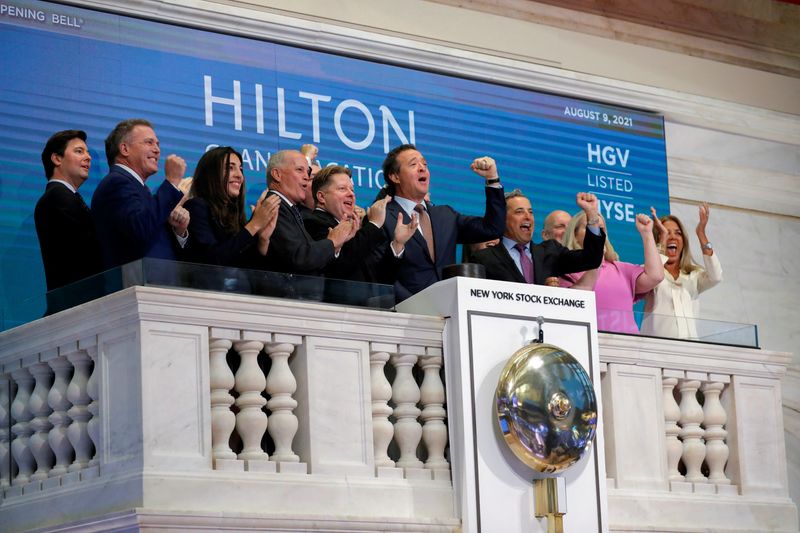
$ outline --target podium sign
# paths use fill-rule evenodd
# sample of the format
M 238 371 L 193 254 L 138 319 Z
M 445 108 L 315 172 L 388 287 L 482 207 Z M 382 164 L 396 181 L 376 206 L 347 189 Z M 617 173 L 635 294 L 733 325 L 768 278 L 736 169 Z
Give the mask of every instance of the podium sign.
M 594 443 L 578 462 L 561 474 L 566 482 L 566 514 L 563 518 L 566 533 L 607 532 L 605 474 L 602 437 L 599 357 L 594 292 L 469 278 L 453 278 L 436 284 L 397 305 L 397 311 L 442 316 L 446 319 L 444 334 L 444 363 L 447 392 L 450 456 L 456 505 L 460 512 L 464 533 L 534 533 L 547 531 L 547 520 L 534 518 L 533 479 L 548 476 L 536 472 L 521 462 L 507 447 L 499 430 L 495 408 L 495 392 L 502 369 L 513 353 L 540 336 L 537 318 L 541 317 L 544 342 L 557 346 L 574 356 L 591 378 L 597 399 L 598 424 Z

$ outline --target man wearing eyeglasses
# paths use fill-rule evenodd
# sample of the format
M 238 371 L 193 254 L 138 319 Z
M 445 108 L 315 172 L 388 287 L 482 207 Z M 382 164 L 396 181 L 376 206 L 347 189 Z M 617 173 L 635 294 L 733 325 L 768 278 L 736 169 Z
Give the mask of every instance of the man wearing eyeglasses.
M 343 220 L 330 230 L 326 238 L 316 241 L 308 234 L 301 217 L 299 207 L 311 193 L 309 166 L 307 159 L 300 151 L 284 150 L 275 153 L 270 157 L 267 167 L 267 183 L 270 195 L 278 195 L 281 199 L 276 227 L 270 240 L 270 246 L 264 261 L 259 266 L 264 270 L 305 275 L 320 275 L 325 267 L 338 255 L 344 243 L 352 238 L 356 229 L 350 220 Z
M 93 195 L 91 205 L 92 214 L 101 246 L 105 268 L 111 268 L 145 257 L 175 260 L 176 248 L 184 246 L 188 237 L 189 213 L 181 206 L 184 195 L 178 187 L 185 173 L 186 163 L 180 156 L 169 155 L 164 166 L 166 178 L 154 195 L 145 183 L 147 179 L 158 171 L 161 150 L 158 139 L 151 123 L 143 119 L 129 119 L 119 123 L 105 140 L 105 150 L 110 169 L 108 174 L 102 179 Z

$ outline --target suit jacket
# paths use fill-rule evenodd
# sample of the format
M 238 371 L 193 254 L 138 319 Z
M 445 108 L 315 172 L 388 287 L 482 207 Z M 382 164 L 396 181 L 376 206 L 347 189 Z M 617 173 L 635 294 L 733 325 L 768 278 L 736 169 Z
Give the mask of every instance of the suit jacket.
M 430 256 L 425 239 L 418 231 L 406 244 L 404 253 L 398 264 L 395 285 L 396 298 L 398 302 L 403 300 L 442 279 L 442 268 L 456 262 L 456 245 L 481 242 L 497 238 L 503 233 L 505 225 L 505 204 L 503 188 L 485 187 L 486 203 L 483 217 L 462 215 L 449 206 L 427 204 L 434 237 L 435 261 Z M 408 216 L 394 198 L 388 205 L 384 227 L 387 238 L 387 243 L 392 241 L 395 227 L 399 213 L 403 212 L 403 221 L 408 223 Z M 383 254 L 393 254 L 386 243 Z
M 49 182 L 44 193 L 35 206 L 34 218 L 45 272 L 47 288 L 50 291 L 98 273 L 102 270 L 101 252 L 90 210 L 79 195 L 60 183 Z
M 332 278 L 358 281 L 377 282 L 387 282 L 386 272 L 381 269 L 373 252 L 386 242 L 386 236 L 382 229 L 365 220 L 361 228 L 352 239 L 343 245 L 338 258 L 331 261 L 324 270 L 324 276 Z M 329 230 L 338 224 L 336 218 L 328 212 L 320 209 L 306 213 L 304 220 L 305 228 L 314 240 L 326 239 Z
M 334 250 L 333 243 L 327 239 L 316 241 L 311 237 L 301 221 L 293 214 L 293 209 L 282 197 L 276 227 L 271 238 L 267 255 L 262 259 L 258 259 L 258 268 L 269 271 L 307 275 L 321 275 L 325 268 L 334 259 Z M 277 194 L 271 191 L 270 195 Z
M 112 268 L 145 257 L 152 257 L 175 260 L 176 256 L 175 249 L 177 242 L 168 221 L 169 215 L 183 197 L 183 193 L 166 180 L 160 185 L 155 194 L 128 172 L 117 165 L 113 165 L 96 189 L 92 198 L 91 207 L 97 233 L 102 249 L 105 268 Z
M 595 235 L 590 231 L 586 231 L 584 239 L 584 248 L 580 250 L 570 250 L 554 240 L 548 240 L 538 244 L 529 243 L 534 269 L 534 284 L 544 285 L 547 277 L 558 277 L 564 274 L 583 271 L 598 268 L 602 261 L 605 238 L 605 233 L 601 230 L 600 235 Z M 525 283 L 524 277 L 514 262 L 505 246 L 502 242 L 477 252 L 471 257 L 471 262 L 485 265 L 488 279 Z
M 181 257 L 191 262 L 234 267 L 248 267 L 252 263 L 253 257 L 258 241 L 258 237 L 250 234 L 243 226 L 235 235 L 228 234 L 212 216 L 207 202 L 200 198 L 192 198 L 183 205 L 190 212 L 189 241 Z

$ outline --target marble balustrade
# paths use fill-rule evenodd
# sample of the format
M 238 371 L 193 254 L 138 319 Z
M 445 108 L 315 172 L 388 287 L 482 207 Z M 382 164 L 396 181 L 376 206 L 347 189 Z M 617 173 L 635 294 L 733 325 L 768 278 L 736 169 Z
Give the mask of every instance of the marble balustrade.
M 797 531 L 797 510 L 789 498 L 786 455 L 781 410 L 781 381 L 792 354 L 745 348 L 600 333 L 601 384 L 610 520 L 622 529 L 680 531 L 710 530 L 719 531 Z
M 286 530 L 303 530 L 315 519 L 361 531 L 383 530 L 387 523 L 422 531 L 451 531 L 458 526 L 448 460 L 445 391 L 442 376 L 442 320 L 380 311 L 185 290 L 135 287 L 58 315 L 39 320 L 0 335 L 0 523 L 14 531 L 60 523 L 75 524 L 76 531 L 89 520 L 119 509 L 152 509 L 157 518 L 190 510 L 185 520 L 209 520 L 222 513 L 252 515 L 267 524 L 284 519 Z
M 362 531 L 457 531 L 459 524 L 448 458 L 448 417 L 442 369 L 442 318 L 235 295 L 137 286 L 80 307 L 0 334 L 0 521 L 9 532 L 64 524 L 65 531 L 81 531 L 89 522 L 109 530 L 135 521 L 142 526 L 178 530 L 205 527 L 280 527 L 288 532 L 323 528 Z M 782 436 L 780 381 L 790 354 L 601 333 L 602 393 L 610 530 L 711 530 L 796 531 L 797 513 L 788 496 L 785 452 Z

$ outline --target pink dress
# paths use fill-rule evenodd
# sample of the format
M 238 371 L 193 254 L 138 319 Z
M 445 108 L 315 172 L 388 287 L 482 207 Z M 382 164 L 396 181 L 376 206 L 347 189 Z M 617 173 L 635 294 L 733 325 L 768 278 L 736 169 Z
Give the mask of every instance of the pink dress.
M 634 318 L 633 309 L 633 304 L 645 294 L 635 294 L 636 279 L 644 270 L 643 266 L 618 261 L 610 262 L 604 259 L 600 267 L 594 291 L 596 296 L 597 320 L 597 326 L 599 331 L 626 333 L 638 333 L 639 329 Z M 565 274 L 569 281 L 562 278 L 561 286 L 568 287 L 579 280 L 585 273 Z

